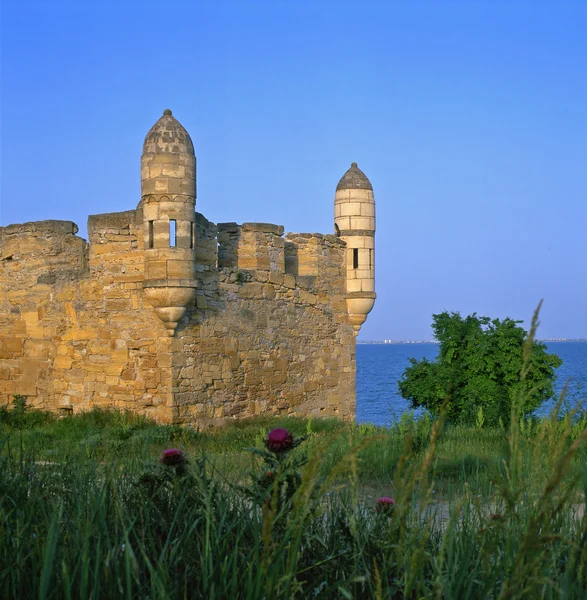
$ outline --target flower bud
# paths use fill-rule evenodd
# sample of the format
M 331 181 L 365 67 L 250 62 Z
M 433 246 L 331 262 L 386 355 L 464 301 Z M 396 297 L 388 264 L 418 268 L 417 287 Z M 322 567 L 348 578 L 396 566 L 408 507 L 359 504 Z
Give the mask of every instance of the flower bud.
M 376 505 L 376 510 L 380 512 L 386 513 L 390 513 L 392 511 L 396 501 L 392 498 L 383 496 L 378 499 Z
M 293 436 L 286 428 L 276 428 L 269 432 L 265 441 L 265 444 L 268 450 L 277 454 L 292 449 L 295 445 Z
M 159 460 L 160 463 L 166 466 L 177 466 L 185 464 L 188 461 L 182 451 L 176 448 L 171 448 L 163 451 L 163 452 Z

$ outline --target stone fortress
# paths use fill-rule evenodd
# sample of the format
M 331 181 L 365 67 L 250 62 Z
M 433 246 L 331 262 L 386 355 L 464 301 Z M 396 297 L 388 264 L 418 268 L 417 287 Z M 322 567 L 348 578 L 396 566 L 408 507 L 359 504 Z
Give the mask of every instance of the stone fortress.
M 146 135 L 141 162 L 141 198 L 136 210 L 89 216 L 87 242 L 76 235 L 78 227 L 71 221 L 43 221 L 0 227 L 0 406 L 11 403 L 14 395 L 23 395 L 31 407 L 70 414 L 100 406 L 135 411 L 167 423 L 220 424 L 226 419 L 260 415 L 334 416 L 347 420 L 355 419 L 355 337 L 374 304 L 374 254 L 375 208 L 372 184 L 354 162 L 338 183 L 335 194 L 335 235 L 284 233 L 283 226 L 261 223 L 212 223 L 196 211 L 196 158 L 190 136 L 168 109 Z

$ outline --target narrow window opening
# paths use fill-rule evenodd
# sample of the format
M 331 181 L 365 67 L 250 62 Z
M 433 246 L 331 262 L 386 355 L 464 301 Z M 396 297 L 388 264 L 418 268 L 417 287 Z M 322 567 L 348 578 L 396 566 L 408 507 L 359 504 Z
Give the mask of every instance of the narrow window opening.
M 372 254 L 373 250 L 371 249 L 369 249 L 369 269 L 372 269 L 373 267 L 372 258 Z
M 191 222 L 190 227 L 190 249 L 193 249 L 194 247 L 195 230 L 195 226 L 194 222 Z
M 335 235 L 336 237 L 340 237 L 341 233 L 338 224 L 335 223 Z
M 154 227 L 154 223 L 151 219 L 148 223 L 148 248 L 152 249 L 154 246 L 154 232 L 153 234 Z
M 171 220 L 169 221 L 170 225 L 170 247 L 176 247 L 177 245 L 176 220 Z
M 359 267 L 359 252 L 358 248 L 354 248 L 353 251 L 353 269 L 358 269 Z

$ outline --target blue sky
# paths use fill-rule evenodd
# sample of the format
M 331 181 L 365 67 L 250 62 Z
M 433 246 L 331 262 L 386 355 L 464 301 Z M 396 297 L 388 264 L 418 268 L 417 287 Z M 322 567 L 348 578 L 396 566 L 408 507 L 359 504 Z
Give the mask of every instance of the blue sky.
M 527 320 L 542 297 L 541 337 L 587 337 L 587 2 L 404 0 L 356 1 L 334 0 L 154 2 L 2 1 L 1 131 L 2 173 L 0 225 L 51 218 L 74 220 L 85 237 L 87 215 L 132 209 L 140 199 L 139 159 L 144 135 L 167 107 L 191 133 L 198 159 L 198 210 L 214 221 L 262 221 L 283 224 L 287 231 L 332 232 L 334 186 L 353 160 L 357 162 L 373 183 L 377 205 L 376 280 L 378 300 L 361 333 L 361 339 L 429 339 L 431 314 L 446 310 Z

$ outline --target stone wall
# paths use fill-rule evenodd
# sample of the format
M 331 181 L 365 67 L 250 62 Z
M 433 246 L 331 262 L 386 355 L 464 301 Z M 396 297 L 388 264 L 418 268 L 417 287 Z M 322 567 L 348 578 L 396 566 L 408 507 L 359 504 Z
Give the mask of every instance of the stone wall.
M 85 410 L 95 406 L 126 408 L 149 414 L 161 421 L 170 421 L 172 412 L 170 340 L 160 336 L 161 323 L 150 308 L 143 305 L 141 285 L 143 264 L 139 244 L 140 230 L 134 226 L 134 211 L 89 217 L 88 225 L 90 244 L 75 235 L 77 228 L 73 223 L 51 221 L 0 228 L 0 327 L 0 403 L 8 404 L 15 393 L 25 395 L 29 404 L 34 407 L 65 412 Z
M 197 307 L 190 311 L 173 342 L 173 375 L 176 407 L 175 418 L 181 422 L 215 422 L 226 418 L 268 414 L 331 416 L 352 419 L 355 413 L 355 340 L 352 328 L 346 323 L 344 243 L 333 236 L 288 234 L 286 242 L 282 237 L 283 228 L 273 225 L 256 223 L 239 227 L 234 224 L 219 224 L 220 255 L 231 266 L 199 270 Z M 285 244 L 298 258 L 299 263 L 285 273 Z
M 27 395 L 36 406 L 48 408 L 54 393 L 53 365 L 57 357 L 57 340 L 67 329 L 65 308 L 60 299 L 62 294 L 82 284 L 88 276 L 88 246 L 84 240 L 76 236 L 77 226 L 69 221 L 44 221 L 0 227 L 0 403 L 7 404 L 15 394 Z
M 138 210 L 91 216 L 88 221 L 89 243 L 76 236 L 76 224 L 60 220 L 0 227 L 0 404 L 10 403 L 14 394 L 26 395 L 29 405 L 68 413 L 100 406 L 135 410 L 163 421 L 206 423 L 259 414 L 310 414 L 353 419 L 355 411 L 355 338 L 348 322 L 345 298 L 345 244 L 334 236 L 311 234 L 284 234 L 281 226 L 255 223 L 215 225 L 196 212 L 195 232 L 197 289 L 195 304 L 189 307 L 173 337 L 169 337 L 163 324 L 143 295 L 144 267 L 143 222 L 140 204 Z

